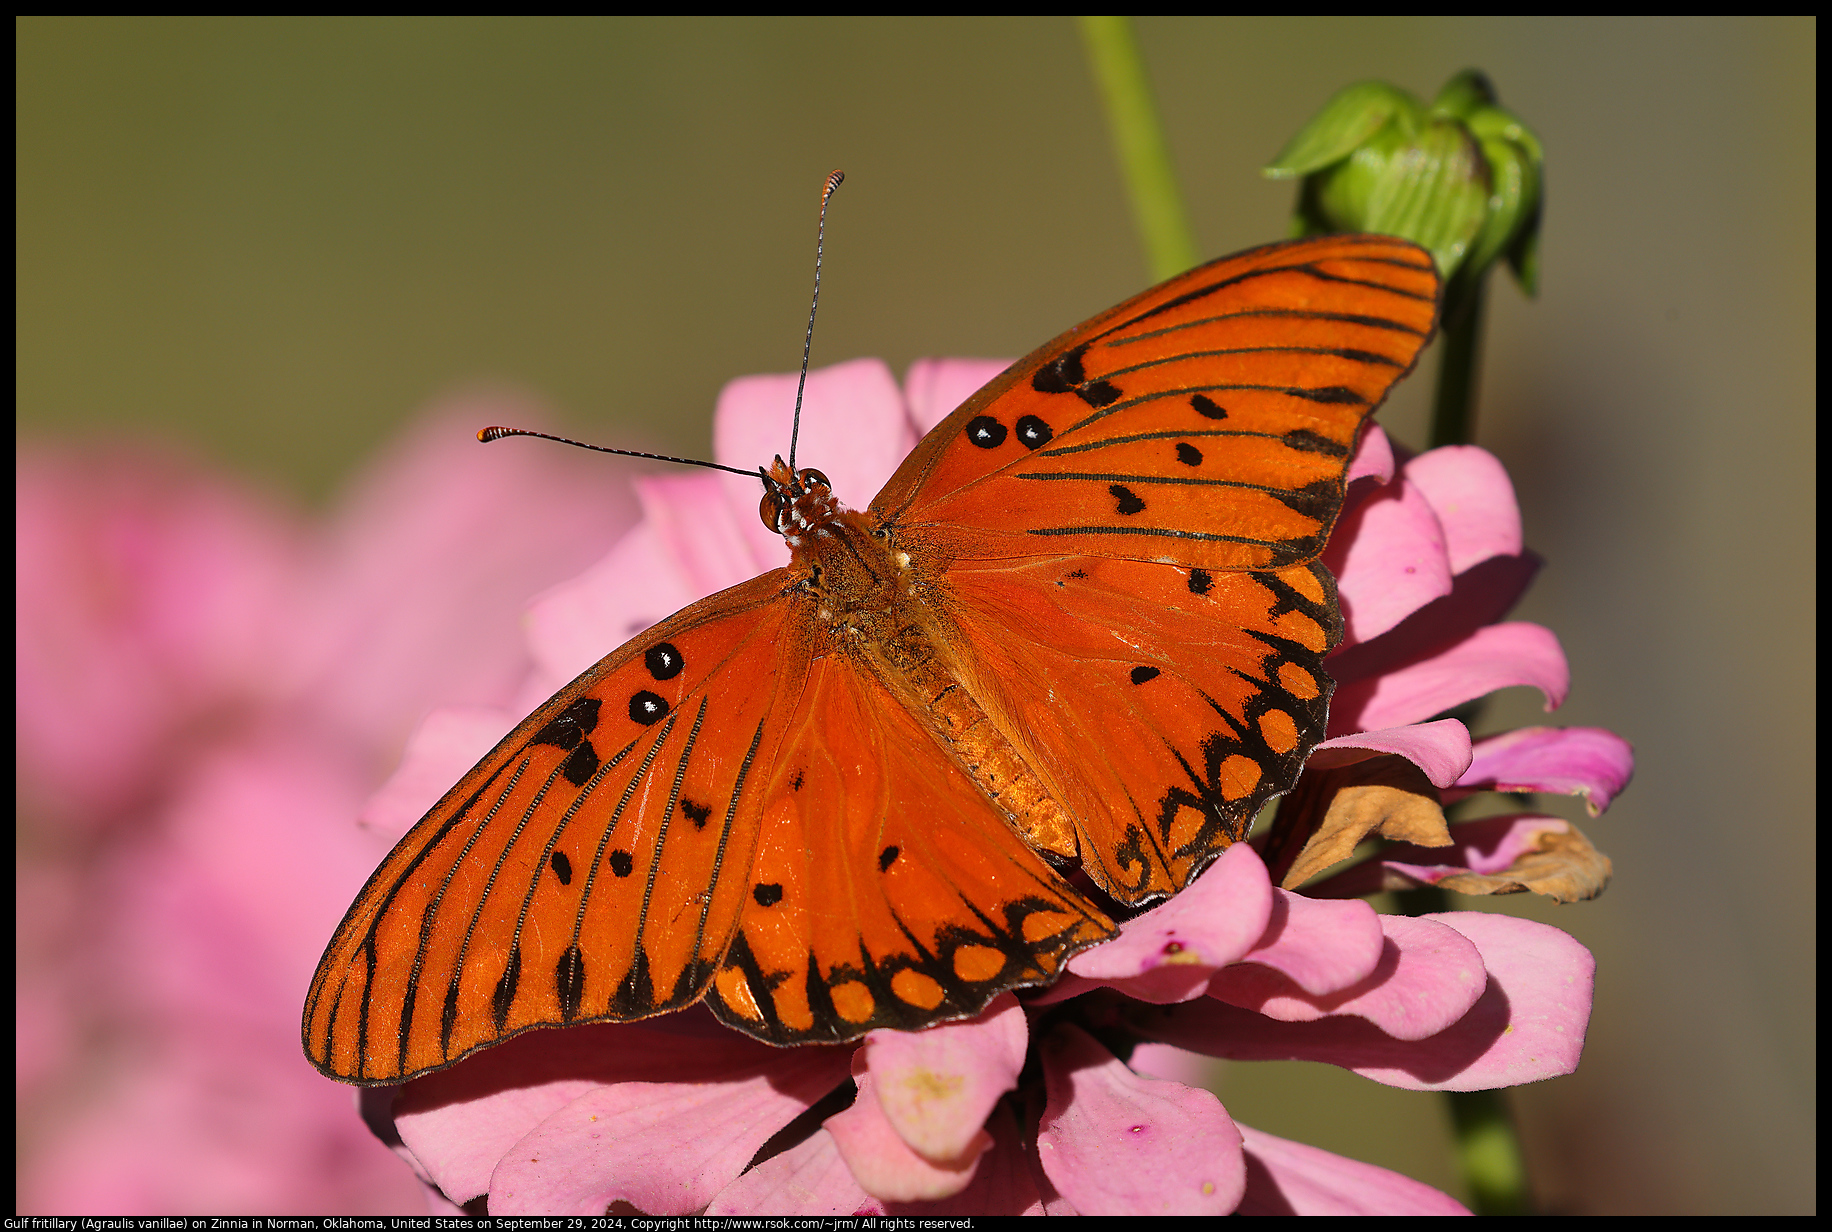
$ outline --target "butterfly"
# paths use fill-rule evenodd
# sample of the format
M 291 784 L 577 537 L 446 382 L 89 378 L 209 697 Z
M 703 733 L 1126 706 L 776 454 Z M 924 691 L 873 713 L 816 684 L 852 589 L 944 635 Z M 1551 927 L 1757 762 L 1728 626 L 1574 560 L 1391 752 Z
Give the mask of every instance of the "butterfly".
M 822 472 L 775 460 L 762 477 L 761 518 L 788 543 L 792 563 L 691 605 L 610 653 L 522 722 L 411 829 L 366 883 L 323 955 L 303 1010 L 304 1051 L 325 1075 L 364 1085 L 406 1081 L 533 1028 L 643 1019 L 703 1002 L 723 1024 L 775 1045 L 838 1041 L 976 1015 L 1001 991 L 1053 982 L 1071 956 L 1117 931 L 1078 876 L 1128 908 L 1176 893 L 1249 828 L 1263 804 L 1291 787 L 1324 730 L 1332 684 L 1322 663 L 1343 628 L 1331 576 L 1318 560 L 1344 497 L 1345 475 L 1364 423 L 1435 332 L 1440 282 L 1426 251 L 1388 236 L 1340 235 L 1258 247 L 1188 271 L 1072 329 L 1011 366 L 932 429 L 864 511 L 843 509 Z

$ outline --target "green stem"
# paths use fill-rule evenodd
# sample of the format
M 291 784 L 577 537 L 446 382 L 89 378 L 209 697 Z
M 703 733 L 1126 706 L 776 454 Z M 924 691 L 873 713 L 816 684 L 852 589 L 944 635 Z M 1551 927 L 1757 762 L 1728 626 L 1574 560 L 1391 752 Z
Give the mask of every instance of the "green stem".
M 1459 1167 L 1469 1188 L 1472 1209 L 1476 1215 L 1524 1215 L 1533 1213 L 1527 1197 L 1526 1173 L 1507 1099 L 1500 1089 L 1462 1092 L 1446 1092 L 1452 1119 Z
M 1078 23 L 1093 75 L 1100 91 L 1116 153 L 1153 280 L 1161 281 L 1193 267 L 1198 261 L 1197 249 L 1171 161 L 1168 145 L 1132 24 L 1124 16 L 1081 16 Z
M 1532 1213 L 1524 1163 L 1506 1095 L 1500 1090 L 1444 1093 L 1451 1118 L 1458 1167 L 1466 1184 L 1474 1212 L 1479 1215 L 1519 1215 Z M 1429 448 L 1469 443 L 1473 435 L 1487 279 L 1483 276 L 1471 285 L 1449 287 L 1438 382 L 1435 392 Z M 1413 916 L 1450 910 L 1450 895 L 1434 885 L 1398 894 L 1402 911 Z
M 1473 437 L 1476 400 L 1479 387 L 1479 346 L 1485 313 L 1486 277 L 1482 277 L 1462 296 L 1456 294 L 1455 279 L 1446 296 L 1446 315 L 1442 329 L 1442 349 L 1438 382 L 1435 393 L 1429 448 L 1470 443 Z

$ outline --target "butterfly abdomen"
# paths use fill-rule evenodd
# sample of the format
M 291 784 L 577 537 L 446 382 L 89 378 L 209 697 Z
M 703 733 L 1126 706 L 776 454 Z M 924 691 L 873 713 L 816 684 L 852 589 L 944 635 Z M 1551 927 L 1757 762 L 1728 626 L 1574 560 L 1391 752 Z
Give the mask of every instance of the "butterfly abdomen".
M 979 701 L 949 668 L 921 621 L 912 619 L 875 645 L 874 666 L 913 711 L 925 717 L 929 731 L 1031 847 L 1071 859 L 1077 852 L 1074 825 L 1058 800 L 991 719 Z

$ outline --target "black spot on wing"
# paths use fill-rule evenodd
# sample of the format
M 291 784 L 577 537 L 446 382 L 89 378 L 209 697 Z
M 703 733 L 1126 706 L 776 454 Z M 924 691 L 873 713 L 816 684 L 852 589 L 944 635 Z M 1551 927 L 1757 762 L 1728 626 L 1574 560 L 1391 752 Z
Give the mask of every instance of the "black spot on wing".
M 1116 499 L 1116 512 L 1125 515 L 1133 515 L 1143 511 L 1146 506 L 1142 499 L 1123 484 L 1111 484 L 1108 491 Z
M 585 984 L 585 970 L 582 953 L 577 943 L 569 946 L 560 959 L 555 969 L 556 988 L 562 1020 L 569 1022 L 578 1015 L 583 999 Z
M 1007 428 L 992 416 L 980 415 L 971 420 L 966 427 L 966 435 L 973 444 L 984 449 L 994 449 L 1005 441 L 1007 434 Z
M 773 906 L 783 899 L 783 889 L 780 884 L 772 883 L 758 883 L 753 890 L 753 898 L 760 906 L 767 907 Z
M 1032 378 L 1032 387 L 1040 393 L 1061 393 L 1072 392 L 1086 380 L 1083 360 L 1088 344 L 1083 344 L 1060 354 L 1039 368 Z
M 561 774 L 575 787 L 583 787 L 597 771 L 601 762 L 592 744 L 587 741 L 578 745 L 566 758 L 561 766 Z
M 1108 406 L 1122 397 L 1122 391 L 1106 380 L 1088 381 L 1083 360 L 1090 343 L 1085 343 L 1058 355 L 1038 369 L 1032 376 L 1032 388 L 1045 394 L 1074 393 L 1089 405 L 1098 408 Z
M 1203 456 L 1200 450 L 1188 442 L 1179 442 L 1176 447 L 1176 455 L 1179 462 L 1192 467 L 1199 466 L 1203 460 Z
M 515 997 L 522 966 L 521 948 L 517 945 L 511 948 L 507 964 L 492 995 L 492 1013 L 496 1033 L 501 1034 L 506 1028 L 509 1013 Z
M 654 692 L 643 690 L 634 694 L 629 701 L 629 717 L 634 721 L 644 725 L 650 725 L 665 717 L 669 710 L 667 701 Z
M 1227 418 L 1228 412 L 1220 405 L 1205 395 L 1196 393 L 1191 400 L 1192 407 L 1201 415 L 1208 419 L 1219 420 Z
M 618 1016 L 637 1017 L 652 1011 L 654 1007 L 653 982 L 646 951 L 638 946 L 633 963 L 611 998 L 611 1008 Z
M 1161 673 L 1159 668 L 1147 665 L 1133 667 L 1129 673 L 1131 682 L 1135 685 L 1142 685 L 1156 677 Z
M 1327 456 L 1340 458 L 1348 455 L 1349 451 L 1348 447 L 1308 429 L 1294 429 L 1284 434 L 1282 438 L 1284 444 L 1288 447 L 1301 452 L 1321 454 Z
M 633 859 L 629 851 L 619 850 L 613 850 L 608 857 L 608 862 L 614 875 L 620 878 L 628 877 L 633 870 Z
M 900 850 L 897 846 L 891 845 L 883 849 L 878 858 L 878 864 L 881 872 L 887 871 L 899 856 Z
M 1107 381 L 1099 380 L 1082 386 L 1075 391 L 1080 398 L 1091 406 L 1097 408 L 1105 407 L 1119 400 L 1123 395 L 1120 389 Z
M 596 698 L 581 698 L 573 703 L 536 733 L 530 742 L 533 745 L 549 745 L 571 750 L 594 730 L 598 722 L 601 702 Z
M 694 825 L 697 830 L 704 827 L 711 814 L 711 805 L 699 803 L 683 797 L 681 801 L 681 807 L 683 812 Z
M 1207 571 L 1200 569 L 1193 569 L 1188 580 L 1188 588 L 1192 594 L 1204 595 L 1209 592 L 1213 584 L 1213 578 Z
M 1024 415 L 1017 421 L 1016 428 L 1019 440 L 1027 449 L 1035 450 L 1048 443 L 1053 437 L 1053 428 L 1045 421 L 1035 415 Z
M 645 665 L 653 678 L 659 681 L 669 679 L 679 674 L 684 667 L 684 660 L 675 646 L 667 642 L 662 642 L 648 648 L 644 654 Z
M 456 1024 L 460 983 L 459 979 L 453 979 L 448 986 L 442 1010 L 441 1023 L 441 1052 L 449 1055 L 451 1036 Z
M 572 869 L 570 860 L 564 852 L 554 851 L 550 858 L 550 863 L 556 875 L 562 886 L 570 885 L 572 877 Z
M 1329 480 L 1316 480 L 1301 488 L 1291 489 L 1269 489 L 1269 493 L 1293 511 L 1320 521 L 1332 517 L 1340 500 L 1341 494 L 1338 484 Z

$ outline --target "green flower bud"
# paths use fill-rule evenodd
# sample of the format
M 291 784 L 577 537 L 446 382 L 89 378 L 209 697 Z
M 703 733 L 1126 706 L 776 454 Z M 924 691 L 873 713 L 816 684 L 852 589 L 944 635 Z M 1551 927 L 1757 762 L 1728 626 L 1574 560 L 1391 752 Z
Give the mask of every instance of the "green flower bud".
M 1497 259 L 1505 256 L 1522 287 L 1533 294 L 1537 283 L 1537 245 L 1543 185 L 1543 151 L 1537 138 L 1519 119 L 1498 106 L 1492 85 L 1473 69 L 1452 77 L 1429 107 L 1407 92 L 1381 82 L 1360 83 L 1337 93 L 1263 172 L 1271 179 L 1302 177 L 1292 230 L 1296 236 L 1367 230 L 1409 238 L 1431 251 L 1448 283 L 1447 316 L 1467 297 Z

